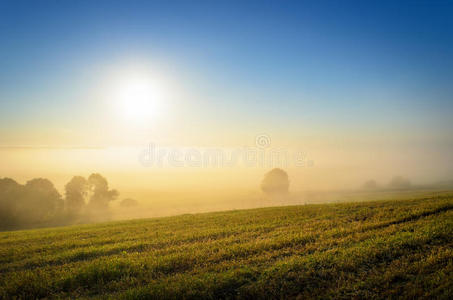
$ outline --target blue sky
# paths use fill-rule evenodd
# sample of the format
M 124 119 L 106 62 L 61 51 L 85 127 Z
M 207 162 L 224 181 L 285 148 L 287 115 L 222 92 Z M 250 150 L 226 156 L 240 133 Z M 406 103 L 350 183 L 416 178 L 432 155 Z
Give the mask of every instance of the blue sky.
M 237 121 L 251 123 L 241 132 L 285 132 L 294 139 L 328 133 L 348 136 L 389 134 L 423 143 L 434 140 L 441 146 L 451 143 L 453 100 L 453 1 L 303 1 L 123 1 L 0 1 L 0 120 L 2 145 L 55 144 L 70 142 L 51 138 L 58 135 L 55 128 L 66 128 L 72 144 L 96 144 L 95 138 L 84 139 L 83 131 L 92 128 L 105 129 L 108 118 L 98 116 L 103 104 L 93 102 L 91 91 L 104 70 L 127 61 L 150 61 L 178 79 L 179 84 L 192 94 L 180 101 L 185 108 L 180 127 L 171 129 L 169 124 L 161 124 L 168 136 L 175 135 L 182 129 L 201 130 L 206 127 L 231 136 L 238 135 Z M 104 144 L 118 144 L 118 138 L 103 139 Z M 208 143 L 213 135 L 207 134 L 202 142 Z

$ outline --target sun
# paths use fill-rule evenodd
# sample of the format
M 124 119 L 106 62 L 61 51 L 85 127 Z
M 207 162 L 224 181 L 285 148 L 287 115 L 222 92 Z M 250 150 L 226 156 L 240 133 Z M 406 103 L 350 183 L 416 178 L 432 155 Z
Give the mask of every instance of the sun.
M 116 90 L 115 95 L 117 107 L 119 114 L 128 121 L 140 122 L 146 122 L 150 121 L 160 113 L 162 108 L 163 97 L 161 89 L 157 83 L 150 76 L 142 75 L 132 75 L 117 82 L 115 89 Z

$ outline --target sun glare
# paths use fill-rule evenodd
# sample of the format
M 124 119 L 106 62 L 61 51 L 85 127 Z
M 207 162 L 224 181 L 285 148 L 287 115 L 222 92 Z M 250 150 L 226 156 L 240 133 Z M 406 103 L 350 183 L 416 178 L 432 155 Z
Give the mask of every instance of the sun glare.
M 129 121 L 142 122 L 147 122 L 152 120 L 152 118 L 159 114 L 162 107 L 163 97 L 159 86 L 148 76 L 143 75 L 139 76 L 132 76 L 117 83 L 115 96 L 119 113 L 124 118 Z

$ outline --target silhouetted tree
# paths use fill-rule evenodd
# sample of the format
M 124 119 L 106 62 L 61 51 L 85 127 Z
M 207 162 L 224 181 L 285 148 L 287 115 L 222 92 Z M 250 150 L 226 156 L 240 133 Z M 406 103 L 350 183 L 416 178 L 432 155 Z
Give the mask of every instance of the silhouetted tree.
M 23 222 L 32 224 L 37 223 L 43 223 L 48 222 L 62 213 L 64 205 L 64 203 L 59 193 L 48 179 L 38 178 L 37 179 L 33 179 L 27 182 L 24 187 L 24 192 L 19 203 L 18 210 L 22 218 L 26 218 Z
M 13 228 L 18 221 L 17 219 L 18 217 L 17 212 L 18 202 L 21 197 L 23 193 L 23 186 L 18 183 L 12 179 L 8 178 L 2 178 L 0 181 L 0 229 L 8 229 Z
M 394 176 L 389 183 L 389 188 L 394 189 L 410 189 L 412 186 L 411 181 L 401 176 Z
M 134 199 L 129 198 L 125 198 L 127 199 L 123 199 L 120 203 L 120 206 L 125 208 L 137 206 L 138 205 L 138 201 Z
M 283 195 L 288 193 L 289 187 L 289 182 L 288 175 L 283 169 L 276 168 L 265 174 L 264 178 L 261 183 L 261 188 L 263 192 L 269 195 Z
M 101 175 L 97 173 L 89 175 L 88 182 L 90 186 L 91 196 L 89 201 L 89 205 L 93 208 L 98 209 L 107 209 L 110 202 L 114 200 L 118 197 L 118 192 L 115 190 L 109 190 L 108 183 L 106 179 Z
M 65 186 L 65 197 L 66 203 L 65 201 L 67 211 L 72 214 L 78 214 L 86 204 L 86 200 L 89 188 L 88 181 L 84 177 L 78 176 L 74 176 Z
M 363 189 L 368 190 L 376 190 L 378 187 L 377 182 L 374 180 L 370 180 L 366 181 L 363 185 Z

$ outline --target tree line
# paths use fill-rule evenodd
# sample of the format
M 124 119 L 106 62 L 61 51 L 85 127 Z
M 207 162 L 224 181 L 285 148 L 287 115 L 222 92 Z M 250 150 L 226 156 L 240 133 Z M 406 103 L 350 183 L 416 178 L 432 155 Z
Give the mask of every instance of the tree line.
M 39 227 L 64 225 L 109 219 L 109 206 L 110 202 L 118 198 L 119 194 L 115 189 L 109 189 L 108 180 L 98 173 L 94 173 L 87 178 L 80 176 L 74 176 L 65 186 L 65 193 L 64 197 L 61 195 L 50 180 L 42 178 L 36 178 L 28 181 L 23 185 L 10 178 L 4 178 L 0 179 L 0 230 L 4 230 Z

